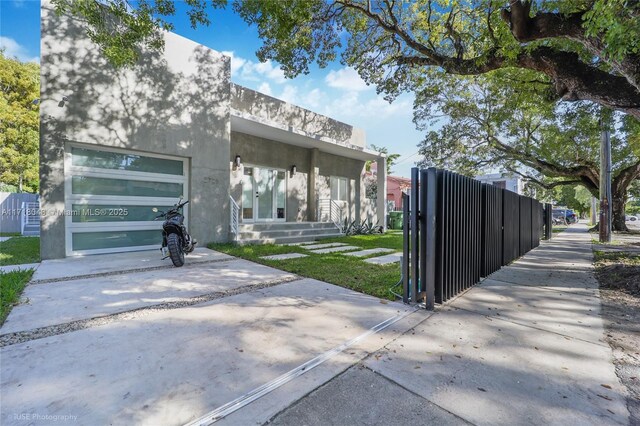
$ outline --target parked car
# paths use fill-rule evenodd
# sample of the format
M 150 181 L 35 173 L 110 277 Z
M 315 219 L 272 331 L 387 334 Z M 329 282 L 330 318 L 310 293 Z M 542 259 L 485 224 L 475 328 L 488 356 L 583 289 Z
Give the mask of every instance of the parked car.
M 552 214 L 553 222 L 557 224 L 561 223 L 568 224 L 572 224 L 577 222 L 577 216 L 574 211 L 570 209 L 565 209 L 557 208 L 552 210 Z
M 637 216 L 631 215 L 627 215 L 625 219 L 628 222 L 633 222 L 640 221 L 640 220 Z

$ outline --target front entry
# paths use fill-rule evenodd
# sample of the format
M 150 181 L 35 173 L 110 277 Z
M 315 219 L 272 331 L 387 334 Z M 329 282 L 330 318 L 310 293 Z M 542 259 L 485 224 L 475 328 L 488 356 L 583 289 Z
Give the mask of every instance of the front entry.
M 286 173 L 284 170 L 272 169 L 264 167 L 250 166 L 245 165 L 243 173 L 242 190 L 242 218 L 243 222 L 267 221 L 285 221 L 286 180 Z

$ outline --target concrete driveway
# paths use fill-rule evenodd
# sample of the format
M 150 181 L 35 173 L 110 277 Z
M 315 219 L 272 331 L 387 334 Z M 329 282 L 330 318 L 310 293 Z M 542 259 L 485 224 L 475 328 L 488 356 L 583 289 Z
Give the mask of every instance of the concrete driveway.
M 410 311 L 404 305 L 386 302 L 328 284 L 234 258 L 202 248 L 180 269 L 161 264 L 155 252 L 107 255 L 43 262 L 24 293 L 22 305 L 16 306 L 0 332 L 2 425 L 66 423 L 176 425 L 190 422 L 323 354 L 328 358 L 316 368 L 220 422 L 232 424 L 260 424 L 427 317 L 428 313 Z M 371 328 L 389 319 L 395 323 L 375 334 Z M 326 354 L 355 338 L 350 345 Z

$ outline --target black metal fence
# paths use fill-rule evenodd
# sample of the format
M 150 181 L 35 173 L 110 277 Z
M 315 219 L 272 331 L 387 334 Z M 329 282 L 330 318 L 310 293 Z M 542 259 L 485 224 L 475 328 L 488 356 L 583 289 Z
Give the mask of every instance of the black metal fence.
M 415 167 L 412 171 L 412 184 L 411 195 L 404 195 L 403 203 L 404 211 L 403 300 L 407 303 L 425 302 L 428 309 L 433 309 L 435 303 L 442 303 L 475 284 L 488 275 L 539 245 L 544 225 L 550 226 L 549 213 L 544 217 L 542 204 L 536 200 L 444 170 L 432 168 L 419 170 Z M 545 236 L 550 238 L 551 233 L 547 227 Z M 545 208 L 550 212 L 550 205 Z

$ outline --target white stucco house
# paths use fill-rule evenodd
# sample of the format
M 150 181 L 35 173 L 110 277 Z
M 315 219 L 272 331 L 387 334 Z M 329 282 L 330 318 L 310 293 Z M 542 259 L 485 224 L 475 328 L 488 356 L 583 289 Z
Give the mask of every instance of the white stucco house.
M 360 220 L 371 219 L 385 225 L 385 156 L 366 147 L 365 131 L 233 83 L 230 78 L 230 57 L 172 33 L 164 33 L 166 46 L 163 52 L 143 52 L 141 61 L 135 68 L 118 70 L 110 66 L 87 37 L 82 24 L 67 16 L 57 16 L 48 0 L 43 0 L 41 23 L 41 133 L 40 139 L 41 251 L 42 259 L 157 248 L 161 240 L 161 223 L 153 220 L 152 207 L 162 209 L 174 204 L 181 195 L 190 201 L 185 211 L 189 231 L 202 244 L 230 241 L 294 241 L 339 233 L 336 223 L 345 218 Z M 367 200 L 362 178 L 366 160 L 378 161 L 378 200 Z
M 500 188 L 506 189 L 521 195 L 524 193 L 524 183 L 523 179 L 519 176 L 511 174 L 505 173 L 495 173 L 491 174 L 479 175 L 474 178 L 484 183 L 491 184 Z

